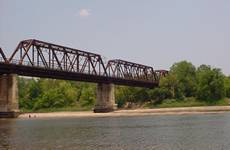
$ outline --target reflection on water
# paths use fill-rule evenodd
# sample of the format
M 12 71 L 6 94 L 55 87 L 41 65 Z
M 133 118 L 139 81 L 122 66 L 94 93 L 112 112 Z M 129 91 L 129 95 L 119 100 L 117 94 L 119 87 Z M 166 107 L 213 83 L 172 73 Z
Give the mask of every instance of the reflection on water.
M 10 147 L 11 143 L 10 145 L 11 140 L 9 139 L 12 131 L 14 128 L 11 127 L 12 123 L 13 125 L 15 121 L 13 120 L 9 120 L 3 119 L 1 120 L 0 121 L 0 149 L 10 149 Z
M 30 119 L 25 120 L 21 119 L 16 119 L 0 120 L 0 149 L 17 149 L 21 150 L 30 149 L 34 150 L 67 149 L 81 149 L 85 150 L 97 149 L 102 150 L 113 149 L 122 150 L 120 149 L 137 150 L 141 149 L 172 150 L 184 149 L 201 150 L 230 150 L 230 113 L 223 113 L 221 114 L 197 115 L 185 115 L 163 116 L 154 116 L 122 117 L 90 118 L 76 118 Z

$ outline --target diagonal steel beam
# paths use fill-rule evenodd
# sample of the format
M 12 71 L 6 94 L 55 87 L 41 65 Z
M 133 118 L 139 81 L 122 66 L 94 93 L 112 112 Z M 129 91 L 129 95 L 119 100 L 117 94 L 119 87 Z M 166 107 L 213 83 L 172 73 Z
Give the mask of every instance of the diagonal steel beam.
M 7 62 L 7 59 L 2 49 L 1 48 L 0 46 L 0 52 L 2 59 L 3 57 L 4 62 Z

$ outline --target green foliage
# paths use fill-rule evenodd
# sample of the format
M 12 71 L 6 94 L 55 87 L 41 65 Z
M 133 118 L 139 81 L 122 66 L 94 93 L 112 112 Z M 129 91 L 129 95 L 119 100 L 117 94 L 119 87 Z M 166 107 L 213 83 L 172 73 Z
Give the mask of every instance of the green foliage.
M 36 98 L 38 99 L 34 105 L 33 109 L 38 110 L 36 109 L 47 108 L 57 108 L 66 106 L 71 105 L 75 100 L 76 102 L 76 94 L 75 89 L 71 84 L 70 82 L 66 81 L 54 80 L 44 79 L 40 79 L 38 83 L 39 85 L 40 83 L 41 94 Z
M 26 109 L 32 109 L 36 101 L 36 99 L 40 94 L 41 93 L 40 86 L 36 80 L 34 79 L 18 78 L 19 92 L 19 106 L 20 106 Z
M 213 70 L 210 66 L 204 65 L 202 65 L 198 68 L 197 73 L 197 78 L 198 82 L 197 91 L 197 97 L 198 99 L 207 100 L 211 100 L 209 99 L 215 100 L 223 98 L 225 96 L 224 83 L 224 76 L 220 70 L 215 68 Z
M 83 107 L 93 106 L 96 97 L 95 92 L 95 86 L 92 84 L 77 82 L 65 81 L 61 80 L 39 79 L 35 79 L 19 78 L 19 104 L 20 108 L 27 110 L 36 110 L 58 108 L 62 108 L 66 107 L 79 105 Z
M 117 102 L 118 107 L 122 107 L 126 102 L 131 102 L 136 103 L 141 102 L 145 102 L 149 100 L 149 96 L 148 91 L 149 89 L 144 88 L 132 87 L 118 86 L 116 89 L 115 94 L 116 100 L 116 104 Z
M 96 88 L 91 86 L 88 86 L 90 87 L 84 89 L 84 90 L 81 91 L 80 102 L 81 102 L 83 106 L 87 106 L 89 105 L 93 106 L 95 104 L 96 98 Z
M 51 89 L 47 91 L 39 97 L 34 106 L 33 109 L 37 110 L 43 108 L 56 108 L 65 106 L 65 99 L 64 94 L 60 93 L 57 89 Z
M 160 88 L 166 89 L 168 92 L 167 96 L 168 95 L 166 98 L 172 98 L 179 99 L 183 99 L 183 94 L 179 85 L 180 85 L 179 80 L 175 77 L 178 77 L 172 74 L 169 74 L 168 76 L 162 79 L 161 78 L 160 84 Z
M 182 92 L 182 93 L 179 94 L 179 98 L 181 95 L 182 94 L 187 97 L 194 96 L 195 96 L 196 90 L 196 69 L 194 65 L 192 65 L 192 63 L 186 61 L 183 61 L 173 64 L 171 68 L 170 69 L 170 74 L 174 75 L 176 79 L 178 82 L 178 90 Z
M 156 88 L 149 91 L 149 96 L 151 100 L 155 103 L 160 103 L 165 99 L 172 97 L 172 95 L 169 89 L 165 88 Z
M 117 105 L 119 108 L 124 106 L 127 101 L 126 95 L 128 94 L 126 94 L 127 88 L 122 86 L 117 86 L 115 92 L 115 97 Z
M 226 97 L 230 98 L 230 76 L 226 77 L 225 76 L 224 82 L 226 94 Z
M 222 99 L 214 101 L 211 100 L 201 101 L 193 97 L 187 97 L 182 100 L 172 99 L 166 99 L 160 103 L 156 103 L 152 104 L 153 103 L 146 104 L 146 107 L 151 108 L 159 108 L 176 107 L 187 107 L 204 106 L 222 106 L 229 105 L 229 101 L 226 99 Z

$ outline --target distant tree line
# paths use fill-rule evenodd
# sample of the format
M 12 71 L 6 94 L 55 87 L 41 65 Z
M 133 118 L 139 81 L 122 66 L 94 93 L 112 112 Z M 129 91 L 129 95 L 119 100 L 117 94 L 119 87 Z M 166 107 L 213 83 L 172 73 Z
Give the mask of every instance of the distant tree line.
M 119 107 L 123 107 L 127 102 L 134 103 L 146 103 L 144 102 L 161 103 L 167 99 L 182 100 L 188 97 L 193 97 L 201 101 L 215 101 L 221 99 L 225 97 L 230 97 L 230 76 L 226 76 L 222 73 L 220 69 L 214 68 L 207 65 L 202 65 L 197 68 L 191 63 L 186 61 L 182 61 L 172 65 L 169 72 L 168 76 L 161 79 L 159 87 L 152 89 L 140 88 L 136 87 L 116 86 L 116 100 Z M 23 78 L 19 77 L 19 103 L 21 108 L 31 110 L 37 110 L 45 108 L 75 107 L 76 105 L 79 107 L 93 107 L 95 103 L 96 97 L 96 84 L 80 82 L 69 81 L 49 79 L 31 78 Z

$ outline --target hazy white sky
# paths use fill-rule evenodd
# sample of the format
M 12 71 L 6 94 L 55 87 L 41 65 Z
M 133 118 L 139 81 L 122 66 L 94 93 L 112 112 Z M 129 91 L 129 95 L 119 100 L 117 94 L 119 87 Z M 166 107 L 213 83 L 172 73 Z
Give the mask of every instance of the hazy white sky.
M 156 69 L 168 69 L 175 62 L 183 60 L 188 60 L 197 66 L 201 64 L 208 64 L 214 67 L 221 68 L 225 74 L 230 75 L 230 0 L 132 0 L 84 0 L 80 1 L 74 0 L 0 0 L 0 45 L 9 56 L 17 45 L 19 41 L 33 38 L 62 45 L 98 53 L 104 56 L 108 59 L 113 59 L 118 58 L 153 66 Z

